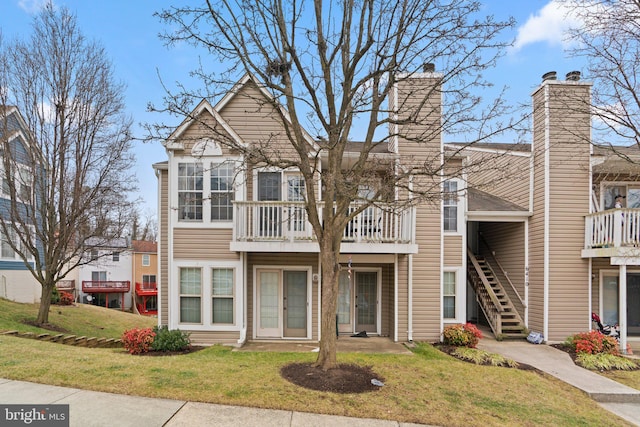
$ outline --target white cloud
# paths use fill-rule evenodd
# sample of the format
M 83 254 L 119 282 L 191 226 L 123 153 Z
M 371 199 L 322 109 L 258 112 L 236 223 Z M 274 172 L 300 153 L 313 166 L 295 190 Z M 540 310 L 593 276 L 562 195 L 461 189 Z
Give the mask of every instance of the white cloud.
M 566 30 L 580 26 L 579 20 L 571 13 L 573 9 L 570 3 L 552 0 L 535 14 L 530 16 L 526 22 L 518 28 L 518 33 L 512 51 L 514 52 L 518 51 L 526 45 L 541 42 L 545 42 L 551 45 L 565 46 L 568 42 L 566 38 Z
M 53 4 L 53 0 L 18 0 L 18 6 L 22 9 L 29 14 L 35 14 L 39 12 L 43 7 L 49 3 Z

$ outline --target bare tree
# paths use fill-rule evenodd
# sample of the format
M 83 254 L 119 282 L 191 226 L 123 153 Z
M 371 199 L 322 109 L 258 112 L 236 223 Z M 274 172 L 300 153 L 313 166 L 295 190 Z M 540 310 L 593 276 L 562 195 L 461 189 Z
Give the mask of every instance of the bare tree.
M 132 240 L 155 241 L 157 237 L 157 222 L 154 213 L 146 212 L 142 215 L 139 210 L 135 210 L 132 215 L 130 229 L 130 236 Z
M 340 247 L 345 228 L 353 218 L 381 197 L 389 196 L 389 188 L 403 188 L 407 203 L 419 201 L 440 193 L 442 152 L 433 152 L 433 159 L 415 158 L 403 170 L 390 161 L 382 177 L 371 166 L 375 151 L 394 137 L 416 142 L 440 140 L 439 134 L 474 133 L 473 141 L 487 139 L 508 125 L 495 120 L 505 111 L 505 104 L 498 98 L 487 104 L 471 93 L 491 85 L 482 78 L 482 71 L 493 65 L 507 43 L 499 39 L 500 31 L 513 24 L 482 16 L 480 3 L 457 0 L 441 1 L 408 0 L 389 2 L 384 0 L 308 1 L 206 1 L 199 6 L 175 6 L 158 14 L 171 29 L 164 36 L 168 44 L 187 42 L 206 49 L 216 61 L 229 66 L 225 72 L 213 74 L 207 59 L 193 75 L 202 79 L 204 86 L 199 92 L 180 85 L 176 91 L 168 93 L 163 110 L 196 120 L 190 113 L 195 102 L 223 94 L 240 75 L 250 72 L 273 97 L 255 100 L 270 105 L 271 110 L 281 120 L 290 146 L 288 150 L 279 149 L 267 139 L 253 142 L 247 147 L 235 143 L 212 125 L 210 132 L 219 132 L 217 141 L 242 154 L 249 165 L 297 168 L 305 180 L 305 209 L 320 247 L 321 259 L 321 339 L 317 365 L 327 370 L 336 366 L 336 313 L 338 289 Z M 419 113 L 394 116 L 387 105 L 394 85 L 431 63 L 445 71 L 429 89 L 404 94 L 404 99 L 418 106 Z M 413 123 L 427 116 L 436 119 L 419 134 L 405 132 Z M 426 175 L 425 185 L 410 187 L 407 176 Z M 357 154 L 349 165 L 342 160 L 357 139 Z M 445 100 L 445 111 L 439 116 L 440 107 L 431 104 L 434 98 Z M 374 186 L 366 196 L 358 191 L 365 184 Z M 157 126 L 150 130 L 161 138 L 164 128 Z M 348 209 L 353 200 L 362 202 L 357 210 Z M 318 175 L 322 181 L 323 195 L 319 196 Z M 311 138 L 305 129 L 318 137 Z
M 571 29 L 569 35 L 575 43 L 570 51 L 574 56 L 587 58 L 589 78 L 594 81 L 592 102 L 594 115 L 603 128 L 607 130 L 604 134 L 607 139 L 613 138 L 625 145 L 634 144 L 640 148 L 640 82 L 638 74 L 640 67 L 640 0 L 602 0 L 583 2 L 564 0 L 565 5 L 569 8 L 572 16 L 581 24 Z
M 4 237 L 3 241 L 24 261 L 31 273 L 43 287 L 37 324 L 47 323 L 51 294 L 57 282 L 62 279 L 74 268 L 89 261 L 82 253 L 122 235 L 130 220 L 132 205 L 126 197 L 136 186 L 131 170 L 132 163 L 130 131 L 131 120 L 124 115 L 123 85 L 115 81 L 112 66 L 103 48 L 97 43 L 87 40 L 77 26 L 76 17 L 66 9 L 56 10 L 50 3 L 34 18 L 31 39 L 17 40 L 3 46 L 0 52 L 0 99 L 3 109 L 1 134 L 3 192 L 7 194 L 5 208 L 0 211 L 0 230 Z

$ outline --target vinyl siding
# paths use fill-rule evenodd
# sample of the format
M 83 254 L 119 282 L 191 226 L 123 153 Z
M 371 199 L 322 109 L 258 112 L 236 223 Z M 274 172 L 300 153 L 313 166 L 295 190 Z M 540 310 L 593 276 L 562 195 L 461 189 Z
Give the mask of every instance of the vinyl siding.
M 512 152 L 489 153 L 468 150 L 469 157 L 467 169 L 469 181 L 469 187 L 478 189 L 487 192 L 504 200 L 514 203 L 523 208 L 528 209 L 529 205 L 530 179 L 530 156 L 516 155 Z
M 233 331 L 228 332 L 208 331 L 189 331 L 190 338 L 192 342 L 196 343 L 201 346 L 209 346 L 217 344 L 235 344 L 239 340 L 240 336 L 239 332 Z
M 458 267 L 463 265 L 463 239 L 461 235 L 447 235 L 445 232 L 444 239 L 444 266 L 449 267 Z
M 232 229 L 209 229 L 205 228 L 189 229 L 174 228 L 173 233 L 173 259 L 203 260 L 239 260 L 239 253 L 229 251 L 229 246 L 232 236 Z
M 562 341 L 575 331 L 584 330 L 589 314 L 588 287 L 588 261 L 580 256 L 584 243 L 584 216 L 589 213 L 590 188 L 589 181 L 590 144 L 586 140 L 589 136 L 590 119 L 588 110 L 582 107 L 589 104 L 589 85 L 565 84 L 546 84 L 533 96 L 538 99 L 548 93 L 548 132 L 549 144 L 548 165 L 541 161 L 541 157 L 536 157 L 536 172 L 540 175 L 544 173 L 543 165 L 549 169 L 548 224 L 544 224 L 544 210 L 539 199 L 534 211 L 534 217 L 539 216 L 532 231 L 538 245 L 540 241 L 540 223 L 546 225 L 549 234 L 548 247 L 548 336 L 548 341 Z M 539 281 L 537 268 L 544 253 L 543 247 L 535 246 L 536 284 L 530 289 L 533 326 L 541 325 L 543 281 Z M 545 118 L 544 109 L 534 108 L 534 123 L 538 128 Z M 544 194 L 544 187 L 540 177 L 535 178 L 537 192 Z M 544 130 L 537 138 L 544 138 Z M 534 143 L 544 144 L 544 139 Z M 536 149 L 538 155 L 542 154 Z

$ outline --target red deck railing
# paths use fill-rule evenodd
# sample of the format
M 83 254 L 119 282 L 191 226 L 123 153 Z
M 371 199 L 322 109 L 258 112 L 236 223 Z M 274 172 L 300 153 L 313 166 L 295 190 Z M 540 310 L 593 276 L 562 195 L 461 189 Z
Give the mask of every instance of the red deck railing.
M 136 282 L 135 284 L 136 294 L 139 295 L 157 295 L 157 283 L 155 282 L 148 282 L 144 283 Z
M 82 281 L 82 288 L 83 292 L 88 293 L 124 293 L 129 292 L 130 288 L 130 281 Z

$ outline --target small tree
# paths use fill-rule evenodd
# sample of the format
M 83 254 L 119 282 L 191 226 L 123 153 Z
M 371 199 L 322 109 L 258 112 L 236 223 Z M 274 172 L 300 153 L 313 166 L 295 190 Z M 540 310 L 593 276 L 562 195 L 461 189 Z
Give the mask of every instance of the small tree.
M 439 198 L 442 173 L 441 152 L 433 152 L 430 158 L 413 158 L 403 170 L 389 161 L 387 177 L 376 181 L 371 165 L 374 152 L 393 137 L 416 142 L 439 141 L 442 133 L 475 132 L 478 141 L 489 137 L 497 131 L 494 121 L 505 109 L 499 96 L 482 112 L 482 99 L 468 91 L 490 86 L 482 77 L 482 71 L 493 65 L 506 43 L 497 39 L 499 32 L 513 23 L 480 16 L 480 2 L 406 0 L 395 2 L 376 0 L 329 2 L 315 1 L 206 1 L 197 6 L 175 6 L 158 14 L 172 29 L 163 36 L 169 44 L 185 41 L 207 50 L 216 62 L 228 65 L 227 71 L 215 74 L 207 63 L 193 73 L 204 81 L 204 91 L 194 91 L 180 85 L 177 93 L 168 93 L 164 110 L 197 122 L 200 118 L 191 114 L 192 106 L 202 99 L 225 93 L 240 74 L 251 74 L 271 96 L 255 100 L 269 108 L 281 121 L 289 146 L 287 150 L 276 150 L 269 136 L 242 146 L 217 127 L 202 121 L 219 143 L 242 155 L 249 166 L 295 168 L 303 176 L 305 185 L 304 203 L 308 218 L 320 246 L 321 266 L 321 339 L 317 365 L 326 370 L 336 366 L 336 318 L 340 247 L 345 228 L 354 217 L 388 194 L 390 188 L 401 188 L 402 196 L 399 205 Z M 395 84 L 422 70 L 431 62 L 444 72 L 430 90 L 405 94 L 419 113 L 396 117 L 387 105 Z M 343 161 L 348 146 L 354 139 L 360 141 L 359 154 L 346 168 Z M 419 134 L 406 131 L 426 116 L 436 119 Z M 409 176 L 425 175 L 424 185 L 409 185 Z M 440 120 L 440 107 L 433 107 L 431 101 L 442 97 L 447 101 Z M 150 129 L 157 138 L 166 137 L 167 130 L 160 125 Z M 366 196 L 358 191 L 364 186 L 373 186 Z M 323 195 L 318 194 L 318 174 L 322 181 Z M 361 203 L 357 209 L 348 208 L 354 199 Z M 503 129 L 511 124 L 498 123 L 497 128 Z M 305 129 L 319 136 L 312 139 Z
M 602 0 L 586 2 L 578 2 L 571 0 L 562 1 L 581 25 L 570 30 L 569 36 L 576 42 L 570 50 L 571 55 L 587 58 L 589 79 L 594 81 L 592 101 L 592 111 L 600 124 L 605 128 L 606 142 L 611 143 L 612 136 L 625 145 L 635 144 L 640 149 L 640 82 L 638 74 L 640 67 L 640 2 L 636 0 Z
M 0 105 L 3 109 L 0 137 L 2 164 L 1 176 L 7 200 L 0 212 L 0 227 L 5 243 L 24 261 L 31 273 L 43 287 L 37 323 L 47 323 L 51 294 L 57 282 L 62 279 L 74 268 L 89 261 L 82 253 L 122 235 L 130 220 L 132 205 L 126 197 L 135 187 L 132 166 L 130 127 L 132 121 L 124 115 L 123 85 L 114 80 L 112 65 L 100 45 L 85 38 L 77 26 L 76 18 L 66 9 L 55 9 L 50 2 L 33 21 L 33 32 L 29 40 L 0 45 Z

